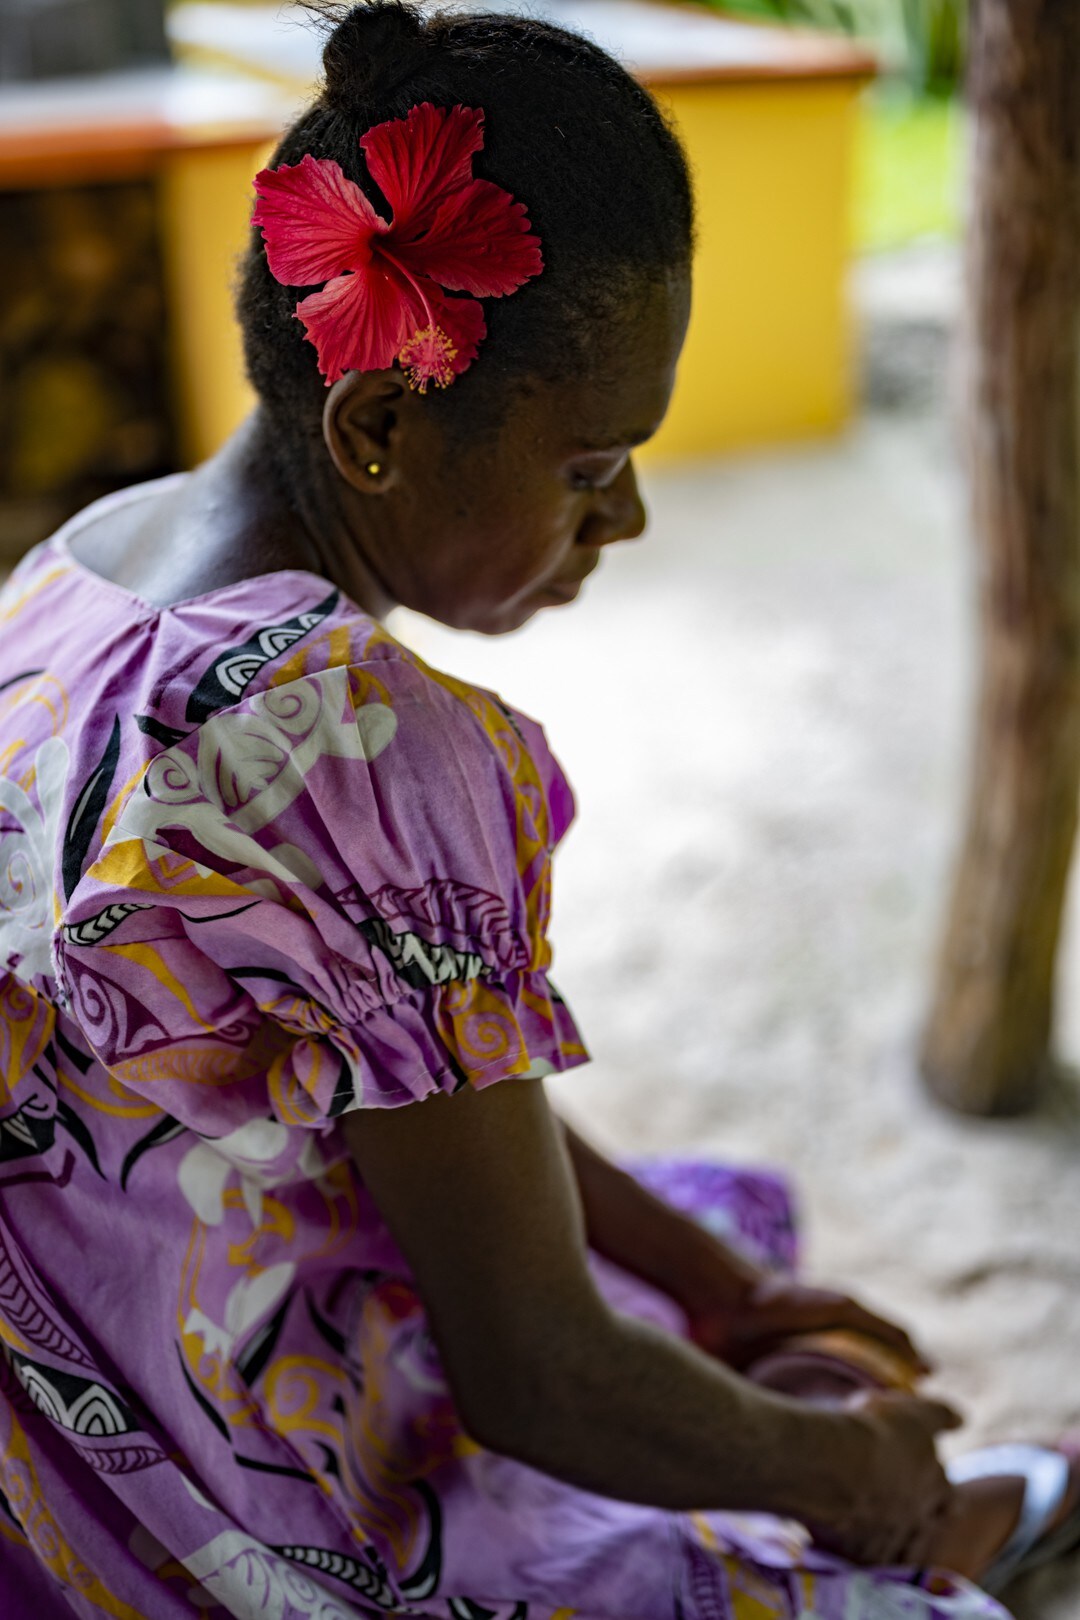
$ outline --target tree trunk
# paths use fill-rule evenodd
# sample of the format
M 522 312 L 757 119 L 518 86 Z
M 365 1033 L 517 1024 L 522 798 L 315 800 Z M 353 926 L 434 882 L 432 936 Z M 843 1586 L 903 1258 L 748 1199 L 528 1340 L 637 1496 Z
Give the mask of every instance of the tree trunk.
M 1014 1112 L 1031 1105 L 1049 1068 L 1055 961 L 1080 794 L 1080 50 L 1080 0 L 974 0 L 970 26 L 969 84 L 974 126 L 967 255 L 966 338 L 967 431 L 974 528 L 980 563 L 981 670 L 972 777 L 962 851 L 958 862 L 922 1059 L 923 1077 L 940 1099 L 971 1113 Z

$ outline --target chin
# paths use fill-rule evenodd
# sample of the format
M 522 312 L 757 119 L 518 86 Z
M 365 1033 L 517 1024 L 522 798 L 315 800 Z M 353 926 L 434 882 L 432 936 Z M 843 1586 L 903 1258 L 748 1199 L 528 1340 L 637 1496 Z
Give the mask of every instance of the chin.
M 536 609 L 523 609 L 512 615 L 501 616 L 470 627 L 476 633 L 491 637 L 496 637 L 513 633 L 521 628 L 533 618 Z
M 563 605 L 573 598 L 554 596 L 546 591 L 534 588 L 507 601 L 493 604 L 465 604 L 451 612 L 428 612 L 440 622 L 453 629 L 491 637 L 513 633 L 520 629 L 534 617 L 542 608 Z
M 466 629 L 474 633 L 492 637 L 513 633 L 530 621 L 538 611 L 538 604 L 525 600 L 497 607 L 460 621 L 458 628 Z

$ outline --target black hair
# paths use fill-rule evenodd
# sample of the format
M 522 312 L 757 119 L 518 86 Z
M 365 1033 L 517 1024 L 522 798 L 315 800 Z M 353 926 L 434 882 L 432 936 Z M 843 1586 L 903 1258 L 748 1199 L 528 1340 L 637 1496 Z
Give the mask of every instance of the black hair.
M 474 429 L 498 419 L 505 389 L 533 377 L 552 381 L 597 358 L 597 328 L 613 321 L 645 290 L 690 266 L 694 209 L 687 164 L 678 140 L 649 93 L 599 47 L 578 35 L 530 17 L 454 10 L 426 12 L 413 0 L 366 0 L 344 11 L 311 7 L 334 26 L 323 51 L 324 80 L 317 101 L 286 131 L 270 165 L 297 164 L 305 153 L 335 160 L 386 217 L 387 207 L 367 173 L 358 140 L 374 124 L 404 116 L 417 103 L 479 107 L 485 113 L 485 145 L 474 161 L 474 172 L 506 189 L 523 204 L 541 240 L 545 269 L 510 297 L 484 301 L 488 333 L 477 360 L 444 393 L 426 396 L 452 427 Z M 248 372 L 286 457 L 294 447 L 298 429 L 316 432 L 324 393 L 315 353 L 293 311 L 304 289 L 283 287 L 270 275 L 260 234 L 253 231 L 237 300 Z

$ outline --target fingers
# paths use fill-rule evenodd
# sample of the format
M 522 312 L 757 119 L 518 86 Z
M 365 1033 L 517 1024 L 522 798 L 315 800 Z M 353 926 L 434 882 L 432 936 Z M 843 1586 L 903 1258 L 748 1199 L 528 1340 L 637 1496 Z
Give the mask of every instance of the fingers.
M 946 1483 L 939 1497 L 928 1499 L 925 1511 L 915 1526 L 891 1538 L 887 1547 L 887 1555 L 880 1560 L 887 1566 L 919 1567 L 935 1562 L 943 1528 L 951 1510 L 954 1492 Z
M 904 1328 L 870 1310 L 842 1292 L 792 1283 L 790 1279 L 768 1278 L 755 1291 L 754 1336 L 759 1342 L 774 1337 L 778 1340 L 797 1333 L 847 1329 L 875 1338 L 899 1355 L 919 1374 L 928 1374 L 934 1369 Z
M 917 1568 L 934 1563 L 945 1516 L 945 1511 L 929 1514 L 914 1526 L 909 1523 L 901 1527 L 864 1523 L 860 1526 L 834 1527 L 810 1526 L 815 1545 L 857 1564 L 885 1568 Z
M 871 1311 L 852 1300 L 845 1300 L 844 1325 L 882 1341 L 898 1352 L 921 1374 L 928 1374 L 933 1371 L 933 1366 L 918 1348 L 906 1330 Z
M 866 1334 L 883 1342 L 902 1356 L 918 1372 L 928 1375 L 933 1369 L 932 1365 L 917 1347 L 908 1332 L 898 1324 L 883 1317 L 846 1295 L 820 1290 L 814 1327 L 819 1329 L 839 1326 Z
M 863 1411 L 887 1419 L 896 1417 L 913 1419 L 929 1436 L 963 1427 L 964 1417 L 952 1404 L 940 1399 L 891 1391 L 858 1391 L 849 1397 L 846 1403 L 849 1409 Z
M 942 1432 L 955 1430 L 963 1426 L 964 1418 L 953 1405 L 945 1401 L 917 1396 L 912 1397 L 902 1397 L 910 1411 L 910 1415 L 920 1421 L 928 1434 L 935 1435 Z
M 962 1422 L 960 1414 L 946 1401 L 895 1393 L 868 1392 L 847 1400 L 845 1409 L 859 1414 L 863 1434 L 872 1440 L 857 1466 L 860 1486 L 858 1501 L 849 1511 L 847 1522 L 835 1523 L 825 1531 L 825 1545 L 855 1562 L 890 1567 L 912 1567 L 933 1562 L 944 1522 L 956 1496 L 936 1454 L 936 1436 Z

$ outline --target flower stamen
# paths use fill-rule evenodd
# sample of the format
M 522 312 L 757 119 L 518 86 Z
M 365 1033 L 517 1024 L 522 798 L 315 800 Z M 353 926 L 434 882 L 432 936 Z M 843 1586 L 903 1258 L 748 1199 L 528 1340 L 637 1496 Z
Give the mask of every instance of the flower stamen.
M 458 352 L 445 330 L 434 323 L 417 330 L 401 349 L 397 357 L 411 389 L 425 395 L 430 383 L 434 382 L 437 387 L 444 389 L 452 382 L 455 374 L 453 364 Z

